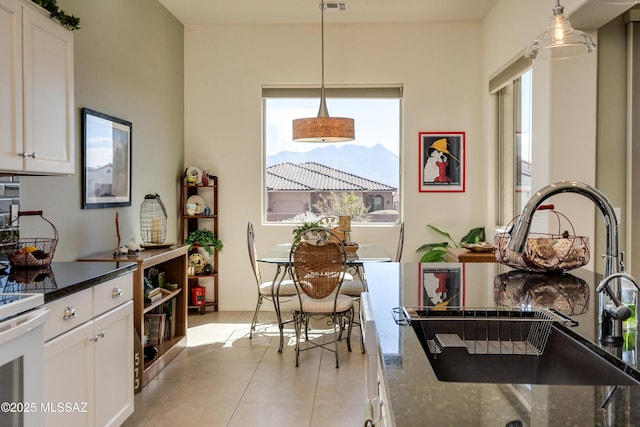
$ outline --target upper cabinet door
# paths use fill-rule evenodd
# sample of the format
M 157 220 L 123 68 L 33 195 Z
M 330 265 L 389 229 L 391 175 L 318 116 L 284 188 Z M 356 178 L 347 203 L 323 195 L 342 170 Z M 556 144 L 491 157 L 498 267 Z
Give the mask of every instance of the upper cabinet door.
M 33 8 L 23 6 L 23 68 L 24 136 L 23 152 L 25 173 L 38 173 L 73 174 L 75 170 L 74 148 L 75 144 L 73 72 L 73 33 Z
M 22 97 L 22 3 L 18 0 L 0 0 L 0 58 L 3 58 L 0 62 L 0 170 L 23 170 L 23 159 L 17 155 L 22 152 L 23 134 Z

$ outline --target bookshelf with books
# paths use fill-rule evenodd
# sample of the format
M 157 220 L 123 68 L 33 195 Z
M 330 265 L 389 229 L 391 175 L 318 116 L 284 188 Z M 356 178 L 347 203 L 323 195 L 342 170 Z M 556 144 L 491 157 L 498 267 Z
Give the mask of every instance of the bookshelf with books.
M 138 343 L 137 347 L 144 350 L 146 341 L 150 338 L 149 319 L 153 317 L 163 317 L 163 331 L 160 344 L 153 344 L 158 352 L 151 358 L 145 359 L 142 354 L 138 354 L 139 364 L 134 367 L 137 372 L 134 387 L 138 392 L 186 347 L 188 283 L 187 272 L 188 246 L 178 244 L 165 248 L 145 249 L 133 255 L 119 255 L 114 258 L 113 253 L 105 253 L 84 257 L 79 261 L 116 261 L 137 263 L 138 269 L 134 273 L 134 326 Z M 162 287 L 154 283 L 149 287 L 149 279 L 155 271 L 162 280 Z

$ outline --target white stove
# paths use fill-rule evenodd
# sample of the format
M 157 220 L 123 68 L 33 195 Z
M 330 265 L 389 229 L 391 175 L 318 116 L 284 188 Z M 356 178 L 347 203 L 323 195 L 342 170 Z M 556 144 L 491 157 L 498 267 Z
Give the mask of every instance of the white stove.
M 4 319 L 18 315 L 26 312 L 43 305 L 44 303 L 44 295 L 41 293 L 0 293 L 0 322 Z
M 43 384 L 44 378 L 44 322 L 48 316 L 49 310 L 40 307 L 44 304 L 44 295 L 40 293 L 0 293 L 0 385 L 0 402 L 6 405 L 0 413 L 0 426 L 43 426 L 43 414 L 39 411 L 26 411 L 20 406 L 28 403 L 39 406 L 44 396 Z

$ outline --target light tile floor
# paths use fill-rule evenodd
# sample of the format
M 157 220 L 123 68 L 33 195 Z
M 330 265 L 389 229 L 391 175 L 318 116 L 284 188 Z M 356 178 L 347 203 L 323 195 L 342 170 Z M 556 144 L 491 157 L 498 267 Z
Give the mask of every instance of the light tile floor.
M 249 340 L 249 326 L 253 312 L 208 312 L 204 315 L 189 314 L 188 346 L 135 397 L 135 411 L 124 424 L 125 427 L 144 426 L 160 427 L 165 426 L 177 427 L 191 425 L 236 427 L 255 426 L 291 427 L 350 426 L 361 425 L 364 414 L 365 388 L 365 355 L 361 354 L 359 342 L 360 334 L 355 325 L 351 342 L 353 351 L 349 353 L 343 340 L 340 345 L 340 368 L 336 370 L 334 353 L 323 349 L 311 349 L 300 354 L 300 367 L 295 367 L 295 335 L 292 328 L 286 328 L 284 352 L 278 353 L 278 330 L 276 325 L 263 323 Z M 323 338 L 322 324 L 316 324 L 312 334 L 319 340 Z M 274 318 L 273 314 L 262 312 L 261 319 Z

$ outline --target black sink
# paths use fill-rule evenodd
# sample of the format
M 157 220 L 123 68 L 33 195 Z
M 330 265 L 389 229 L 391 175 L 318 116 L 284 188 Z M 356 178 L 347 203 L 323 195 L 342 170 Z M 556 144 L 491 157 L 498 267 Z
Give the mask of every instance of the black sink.
M 542 354 L 513 354 L 510 350 L 509 342 L 525 341 L 535 320 L 520 319 L 495 321 L 495 312 L 489 313 L 489 317 L 470 320 L 468 316 L 462 318 L 459 311 L 432 312 L 428 317 L 424 311 L 419 318 L 411 318 L 410 322 L 419 339 L 436 376 L 440 381 L 478 383 L 573 385 L 640 385 L 640 373 L 594 344 L 573 335 L 566 327 L 556 322 L 551 322 Z M 470 353 L 474 345 L 468 342 L 480 342 L 500 339 L 507 349 L 497 354 Z

